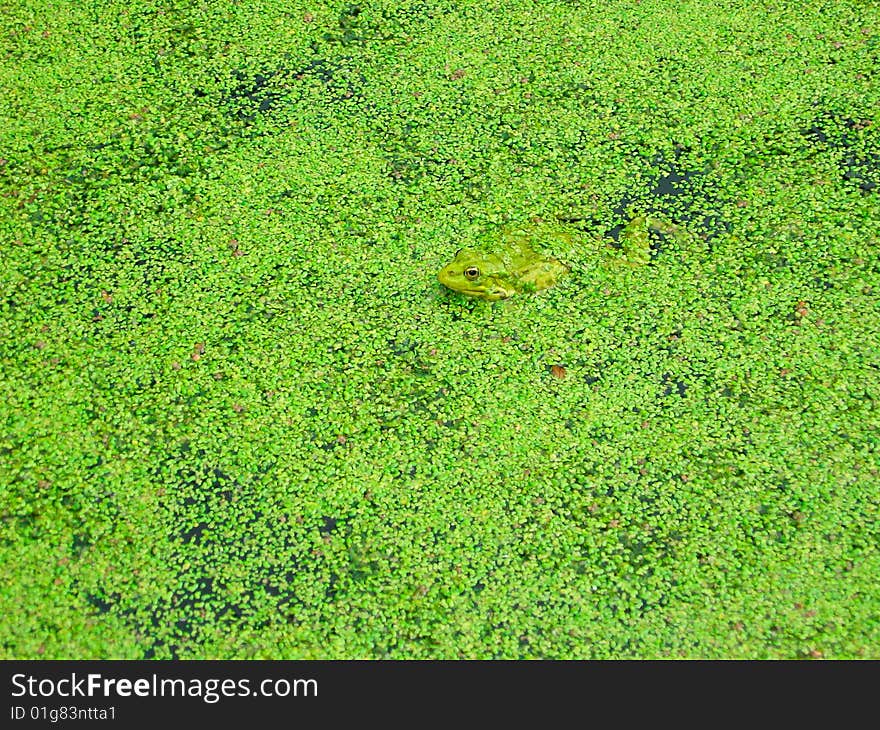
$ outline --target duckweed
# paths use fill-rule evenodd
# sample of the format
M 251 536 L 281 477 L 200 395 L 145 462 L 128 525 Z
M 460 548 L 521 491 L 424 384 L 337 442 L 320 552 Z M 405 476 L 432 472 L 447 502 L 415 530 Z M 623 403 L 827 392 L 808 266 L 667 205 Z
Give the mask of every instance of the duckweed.
M 880 135 L 880 27 L 876 3 L 771 1 L 433 2 L 385 0 L 142 4 L 27 0 L 4 10 L 0 94 L 0 391 L 0 656 L 7 658 L 880 658 L 878 399 L 880 395 Z M 586 231 L 616 237 L 630 210 L 662 216 L 689 232 L 686 238 L 653 236 L 649 266 L 614 269 L 581 264 L 548 292 L 494 304 L 464 299 L 437 283 L 436 270 L 485 227 L 536 216 L 576 218 Z

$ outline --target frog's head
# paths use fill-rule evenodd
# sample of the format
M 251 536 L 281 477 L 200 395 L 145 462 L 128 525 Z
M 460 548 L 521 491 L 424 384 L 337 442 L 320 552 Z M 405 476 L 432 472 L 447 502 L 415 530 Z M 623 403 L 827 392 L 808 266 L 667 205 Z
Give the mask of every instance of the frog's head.
M 491 301 L 508 298 L 514 294 L 516 290 L 506 279 L 507 268 L 501 257 L 472 249 L 463 249 L 458 251 L 454 259 L 438 272 L 438 279 L 445 286 L 462 294 L 479 297 Z

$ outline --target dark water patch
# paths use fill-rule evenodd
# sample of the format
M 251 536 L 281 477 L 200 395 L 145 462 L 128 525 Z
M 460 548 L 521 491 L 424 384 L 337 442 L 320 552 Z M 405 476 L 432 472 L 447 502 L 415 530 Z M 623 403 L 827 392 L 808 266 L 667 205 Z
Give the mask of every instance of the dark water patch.
M 163 640 L 157 640 L 146 650 L 142 656 L 142 659 L 147 660 L 155 659 L 163 655 L 161 653 L 162 648 L 166 646 L 166 642 Z M 172 660 L 178 660 L 179 658 L 177 647 L 174 646 L 169 648 L 169 656 L 165 658 Z
M 635 216 L 643 215 L 659 224 L 648 229 L 649 245 L 652 259 L 681 243 L 672 231 L 663 228 L 679 227 L 684 232 L 699 236 L 711 246 L 712 240 L 731 231 L 733 225 L 715 211 L 718 194 L 708 179 L 712 166 L 687 167 L 682 159 L 688 148 L 677 147 L 671 157 L 658 153 L 649 157 L 639 150 L 634 150 L 633 154 L 643 157 L 647 169 L 653 173 L 647 185 L 632 187 L 610 205 L 611 212 L 609 217 L 601 220 L 593 217 L 560 219 L 586 231 L 603 228 L 603 236 L 609 239 L 613 248 L 622 249 L 621 236 L 625 228 Z M 613 220 L 616 224 L 607 228 L 608 219 Z
M 612 210 L 619 219 L 624 219 L 634 211 L 657 217 L 682 226 L 691 233 L 699 235 L 707 241 L 730 232 L 732 225 L 710 210 L 715 207 L 717 195 L 707 179 L 712 167 L 708 164 L 701 167 L 687 167 L 682 159 L 691 150 L 681 146 L 675 148 L 671 156 L 658 153 L 647 159 L 648 168 L 657 171 L 647 195 L 641 196 L 630 190 Z M 652 252 L 660 252 L 669 238 L 668 234 L 652 230 Z
M 394 337 L 387 340 L 389 350 L 394 356 L 401 357 L 410 356 L 416 354 L 421 344 L 419 341 L 406 337 L 400 338 Z
M 837 152 L 837 166 L 843 181 L 865 193 L 875 192 L 880 184 L 880 138 L 872 120 L 866 119 L 857 120 L 834 111 L 823 111 L 814 118 L 811 124 L 801 130 L 801 134 L 813 149 Z
M 95 609 L 99 615 L 102 615 L 108 613 L 114 604 L 107 600 L 106 597 L 92 593 L 86 593 L 85 598 L 86 602 Z
M 322 517 L 322 524 L 319 529 L 322 536 L 329 536 L 336 530 L 339 524 L 339 519 L 326 515 Z
M 194 543 L 198 545 L 201 541 L 204 533 L 208 526 L 208 522 L 202 521 L 196 525 L 189 529 L 184 531 L 180 534 L 180 538 L 183 543 L 186 544 Z
M 234 70 L 233 77 L 235 84 L 229 92 L 227 98 L 230 112 L 240 120 L 246 123 L 252 123 L 259 114 L 263 114 L 271 111 L 278 107 L 284 95 L 283 90 L 282 72 L 277 70 L 265 72 L 258 72 L 251 75 L 239 70 Z
M 168 598 L 163 598 L 145 606 L 130 605 L 119 612 L 132 627 L 149 642 L 143 658 L 151 658 L 166 655 L 176 659 L 184 646 L 192 648 L 215 635 L 218 626 L 240 626 L 243 621 L 256 630 L 267 627 L 272 610 L 266 611 L 266 605 L 279 606 L 288 604 L 297 599 L 278 588 L 271 592 L 265 580 L 250 583 L 253 587 L 242 590 L 233 587 L 221 574 L 222 569 L 207 560 L 192 566 L 190 570 L 179 572 L 175 582 L 177 586 Z M 258 600 L 258 593 L 262 593 L 265 601 Z
M 680 398 L 685 398 L 688 386 L 685 382 L 680 379 L 673 379 L 673 376 L 669 373 L 663 373 L 661 377 L 661 383 L 664 387 L 662 393 L 662 397 L 666 397 L 670 395 L 676 391 Z
M 293 76 L 298 81 L 311 77 L 319 81 L 323 85 L 331 101 L 340 101 L 352 99 L 359 101 L 363 100 L 361 90 L 366 82 L 366 78 L 357 68 L 357 62 L 352 56 L 344 56 L 334 59 L 316 58 L 311 61 Z
M 77 533 L 72 536 L 70 550 L 70 554 L 74 557 L 79 557 L 82 553 L 93 545 L 93 541 L 90 535 L 83 533 Z
M 325 599 L 329 601 L 334 601 L 337 597 L 339 591 L 338 586 L 340 578 L 336 572 L 332 572 L 329 577 L 325 588 L 324 595 Z
M 265 68 L 251 72 L 238 69 L 233 71 L 229 90 L 220 98 L 220 104 L 226 114 L 247 128 L 251 128 L 261 119 L 270 119 L 280 124 L 291 121 L 304 103 L 314 112 L 314 97 L 308 90 L 309 86 L 316 86 L 322 90 L 324 98 L 328 103 L 348 102 L 358 104 L 364 101 L 362 90 L 367 80 L 357 66 L 357 60 L 352 56 L 345 55 L 336 57 L 322 56 L 319 46 L 313 44 L 312 49 L 315 56 L 303 64 L 287 67 Z M 194 93 L 204 93 L 197 88 Z

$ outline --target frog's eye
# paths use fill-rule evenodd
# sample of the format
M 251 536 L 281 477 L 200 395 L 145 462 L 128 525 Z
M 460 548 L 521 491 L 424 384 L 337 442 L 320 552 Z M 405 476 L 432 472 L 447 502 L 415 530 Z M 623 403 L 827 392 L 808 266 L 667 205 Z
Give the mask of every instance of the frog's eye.
M 464 275 L 468 280 L 472 281 L 478 279 L 480 275 L 480 270 L 475 266 L 470 266 L 463 271 Z

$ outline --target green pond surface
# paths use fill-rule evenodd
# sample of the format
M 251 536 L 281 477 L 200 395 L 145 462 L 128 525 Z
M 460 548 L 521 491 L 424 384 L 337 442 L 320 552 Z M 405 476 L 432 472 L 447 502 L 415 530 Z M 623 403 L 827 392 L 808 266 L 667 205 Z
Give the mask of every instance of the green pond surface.
M 873 0 L 620 0 L 155 2 L 11 0 L 0 16 L 0 658 L 880 658 L 880 411 L 880 3 Z M 635 214 L 663 216 L 685 235 L 652 234 L 648 265 L 604 267 L 586 243 L 555 287 L 496 302 L 464 297 L 441 286 L 436 273 L 459 249 L 514 221 L 562 219 L 613 253 L 622 227 Z

